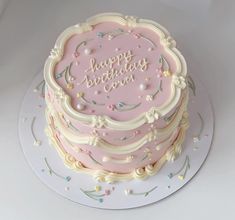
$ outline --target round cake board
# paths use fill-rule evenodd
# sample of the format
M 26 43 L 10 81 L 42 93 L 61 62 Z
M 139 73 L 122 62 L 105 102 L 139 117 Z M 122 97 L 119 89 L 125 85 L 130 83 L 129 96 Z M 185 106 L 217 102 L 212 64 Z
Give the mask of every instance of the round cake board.
M 182 153 L 174 162 L 167 162 L 157 174 L 145 180 L 135 180 L 110 184 L 97 182 L 89 175 L 75 172 L 66 167 L 55 149 L 49 142 L 45 132 L 46 123 L 45 118 L 45 109 L 43 72 L 41 71 L 35 78 L 31 84 L 23 100 L 19 116 L 19 135 L 22 148 L 25 156 L 28 162 L 39 179 L 55 192 L 70 200 L 83 205 L 104 209 L 126 209 L 139 207 L 154 203 L 169 196 L 181 188 L 194 177 L 206 159 L 212 143 L 214 126 L 213 109 L 206 90 L 202 84 L 196 77 L 190 78 L 189 83 L 190 89 L 189 110 L 190 126 L 187 132 Z

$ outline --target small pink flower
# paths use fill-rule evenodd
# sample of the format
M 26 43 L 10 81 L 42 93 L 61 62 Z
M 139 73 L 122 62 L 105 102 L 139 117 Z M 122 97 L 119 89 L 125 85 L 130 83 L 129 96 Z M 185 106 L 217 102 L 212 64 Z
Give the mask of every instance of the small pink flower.
M 142 36 L 138 33 L 134 33 L 133 36 L 137 39 L 138 39 Z
M 115 110 L 115 105 L 111 104 L 106 107 L 110 110 L 113 111 Z
M 78 52 L 74 52 L 73 55 L 74 58 L 76 58 L 80 55 L 79 54 Z
M 156 70 L 156 72 L 162 73 L 162 67 L 158 67 Z
M 109 189 L 106 189 L 104 193 L 105 193 L 106 196 L 110 195 L 110 193 L 111 193 Z

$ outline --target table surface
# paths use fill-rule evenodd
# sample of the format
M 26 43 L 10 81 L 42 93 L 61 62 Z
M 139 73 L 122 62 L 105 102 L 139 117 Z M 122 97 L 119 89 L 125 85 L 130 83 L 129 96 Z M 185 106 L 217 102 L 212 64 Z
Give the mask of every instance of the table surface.
M 221 219 L 225 216 L 229 219 L 235 219 L 234 205 L 235 199 L 235 148 L 234 143 L 235 119 L 234 111 L 235 107 L 234 91 L 235 71 L 234 53 L 235 45 L 235 1 L 223 1 L 201 0 L 194 1 L 180 0 L 146 0 L 142 1 L 128 0 L 110 1 L 72 0 L 68 1 L 44 0 L 38 1 L 34 0 L 0 0 L 0 136 L 1 151 L 0 158 L 1 163 L 0 170 L 1 177 L 0 186 L 0 212 L 1 219 L 32 219 L 36 220 L 63 219 L 128 219 L 135 216 L 135 220 L 153 216 L 159 219 L 183 219 Z M 212 148 L 206 162 L 201 170 L 191 182 L 178 192 L 166 199 L 153 205 L 137 209 L 117 211 L 109 210 L 101 210 L 82 206 L 69 201 L 61 197 L 42 184 L 32 171 L 25 159 L 20 146 L 17 129 L 19 111 L 21 102 L 26 90 L 37 72 L 41 70 L 58 34 L 70 25 L 83 21 L 91 15 L 108 11 L 120 12 L 124 14 L 133 15 L 154 20 L 166 27 L 177 41 L 178 46 L 186 58 L 188 65 L 188 73 L 197 75 L 204 83 L 211 97 L 214 106 L 215 118 L 215 133 Z

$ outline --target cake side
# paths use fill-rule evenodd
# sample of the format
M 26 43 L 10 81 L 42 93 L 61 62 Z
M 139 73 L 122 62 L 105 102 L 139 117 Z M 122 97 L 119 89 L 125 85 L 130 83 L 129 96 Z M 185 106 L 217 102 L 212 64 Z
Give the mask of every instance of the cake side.
M 178 134 L 174 141 L 168 148 L 165 152 L 162 157 L 154 163 L 150 163 L 146 166 L 137 168 L 128 173 L 122 173 L 112 172 L 101 169 L 94 169 L 86 167 L 80 160 L 78 160 L 67 151 L 65 149 L 62 143 L 56 134 L 55 135 L 54 129 L 51 125 L 53 124 L 48 117 L 48 121 L 47 119 L 49 125 L 46 129 L 46 133 L 51 143 L 56 149 L 63 160 L 66 166 L 67 166 L 75 171 L 85 173 L 91 175 L 98 181 L 104 182 L 111 183 L 122 181 L 126 181 L 134 179 L 138 179 L 142 180 L 147 178 L 147 177 L 155 175 L 160 169 L 164 164 L 165 162 L 170 161 L 174 161 L 177 156 L 181 153 L 186 131 L 189 125 L 188 122 L 188 116 L 187 112 L 185 112 L 180 124 L 180 129 Z M 89 156 L 89 152 L 88 153 Z
M 184 99 L 177 112 L 169 122 L 168 126 L 161 128 L 152 128 L 144 133 L 144 136 L 138 138 L 138 134 L 134 134 L 137 141 L 126 142 L 125 140 L 121 141 L 121 144 L 117 144 L 116 138 L 111 141 L 105 140 L 101 132 L 96 130 L 95 134 L 82 134 L 72 128 L 70 128 L 71 124 L 60 120 L 58 114 L 51 109 L 51 105 L 48 105 L 47 113 L 50 118 L 50 124 L 54 124 L 51 127 L 53 134 L 57 136 L 62 145 L 67 152 L 81 162 L 87 167 L 93 169 L 103 169 L 107 171 L 120 173 L 129 172 L 137 168 L 146 166 L 150 163 L 154 163 L 161 158 L 166 151 L 172 144 L 180 131 L 180 126 L 183 115 L 187 110 L 188 94 Z M 132 139 L 131 135 L 129 138 Z

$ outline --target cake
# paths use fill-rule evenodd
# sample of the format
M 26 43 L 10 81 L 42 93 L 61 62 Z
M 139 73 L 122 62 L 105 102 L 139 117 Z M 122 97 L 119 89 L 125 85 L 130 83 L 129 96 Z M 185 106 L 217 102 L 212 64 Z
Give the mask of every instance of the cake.
M 187 82 L 187 72 L 185 59 L 176 48 L 176 43 L 165 28 L 155 22 L 130 16 L 126 16 L 115 13 L 103 13 L 89 18 L 86 22 L 77 24 L 66 29 L 58 38 L 45 64 L 44 68 L 46 111 L 47 126 L 46 131 L 50 141 L 63 159 L 64 164 L 76 171 L 92 175 L 97 181 L 112 182 L 125 181 L 135 179 L 145 179 L 156 174 L 166 161 L 173 161 L 181 153 L 186 131 L 188 127 L 188 117 L 187 108 L 189 92 Z

